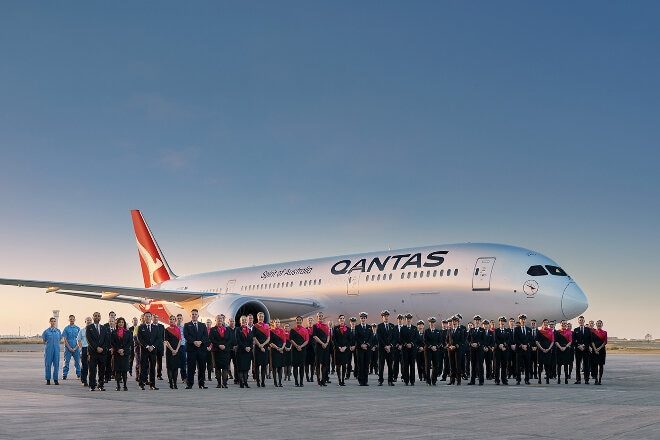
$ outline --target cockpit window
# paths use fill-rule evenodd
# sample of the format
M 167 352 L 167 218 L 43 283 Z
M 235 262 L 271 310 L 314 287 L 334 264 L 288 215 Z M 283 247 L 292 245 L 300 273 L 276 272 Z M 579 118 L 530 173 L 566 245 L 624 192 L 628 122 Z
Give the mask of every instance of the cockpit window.
M 562 268 L 555 266 L 547 265 L 545 266 L 550 274 L 558 276 L 567 276 L 567 274 Z
M 527 274 L 531 276 L 543 276 L 548 275 L 548 273 L 544 268 L 543 266 L 539 265 L 534 265 L 536 266 L 532 266 L 528 269 Z

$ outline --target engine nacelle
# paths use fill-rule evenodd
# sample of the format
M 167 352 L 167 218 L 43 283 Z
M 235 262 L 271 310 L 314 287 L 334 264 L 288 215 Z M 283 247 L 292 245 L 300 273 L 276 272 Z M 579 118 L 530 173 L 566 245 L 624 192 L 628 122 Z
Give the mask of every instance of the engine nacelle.
M 213 301 L 204 308 L 203 313 L 206 316 L 210 316 L 214 317 L 223 313 L 226 318 L 233 317 L 236 322 L 236 326 L 240 325 L 240 316 L 245 315 L 252 314 L 256 320 L 257 313 L 264 312 L 264 322 L 270 322 L 270 314 L 266 306 L 260 300 L 247 296 L 235 294 L 226 294 Z

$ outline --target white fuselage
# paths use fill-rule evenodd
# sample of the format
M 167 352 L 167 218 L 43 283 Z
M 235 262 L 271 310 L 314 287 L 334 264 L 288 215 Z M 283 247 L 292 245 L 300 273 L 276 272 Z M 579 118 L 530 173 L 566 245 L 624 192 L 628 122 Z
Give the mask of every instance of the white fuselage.
M 439 319 L 459 313 L 466 318 L 479 313 L 483 318 L 496 319 L 501 315 L 509 317 L 524 313 L 530 318 L 571 319 L 585 311 L 588 305 L 586 297 L 574 281 L 560 269 L 558 274 L 548 270 L 546 274 L 528 275 L 531 267 L 559 267 L 553 260 L 527 249 L 507 245 L 466 243 L 462 244 L 443 245 L 306 260 L 184 276 L 164 282 L 154 288 L 161 289 L 218 293 L 201 299 L 178 304 L 162 303 L 168 313 L 198 308 L 202 317 L 211 317 L 221 311 L 215 304 L 226 295 L 239 295 L 260 298 L 302 298 L 315 302 L 329 319 L 334 319 L 337 315 L 356 316 L 363 311 L 368 313 L 370 321 L 379 322 L 381 310 L 387 309 L 393 315 L 411 313 L 414 321 L 434 316 Z M 299 314 L 310 315 L 314 312 L 307 309 L 301 314 L 297 308 L 284 306 L 271 310 L 270 317 L 288 320 Z

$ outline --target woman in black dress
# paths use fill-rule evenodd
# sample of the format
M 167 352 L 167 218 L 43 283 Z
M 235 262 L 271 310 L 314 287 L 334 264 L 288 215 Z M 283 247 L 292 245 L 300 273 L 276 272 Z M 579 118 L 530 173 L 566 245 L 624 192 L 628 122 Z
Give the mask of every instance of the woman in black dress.
M 230 354 L 232 346 L 232 339 L 231 331 L 224 324 L 225 316 L 221 314 L 216 317 L 216 325 L 210 329 L 209 337 L 212 347 L 213 365 L 215 369 L 217 384 L 216 388 L 227 388 L 228 372 L 230 358 Z
M 546 384 L 549 384 L 549 380 L 552 373 L 552 349 L 554 342 L 554 332 L 548 327 L 549 321 L 548 319 L 543 319 L 541 328 L 536 333 L 536 339 L 538 366 L 539 369 L 538 374 L 538 383 L 541 383 L 541 374 L 543 369 L 545 369 L 545 376 Z
M 302 387 L 305 380 L 304 377 L 304 373 L 307 355 L 309 339 L 309 334 L 306 328 L 302 326 L 303 318 L 300 316 L 296 316 L 296 326 L 289 332 L 289 338 L 292 346 L 291 355 L 291 360 L 294 378 L 296 387 Z
M 177 389 L 178 372 L 180 365 L 181 331 L 177 324 L 177 318 L 173 315 L 169 315 L 169 326 L 165 332 L 164 339 L 166 359 L 166 366 L 169 385 L 170 389 Z
M 557 366 L 556 372 L 557 374 L 557 383 L 561 385 L 561 368 L 563 365 L 565 377 L 564 383 L 568 384 L 570 372 L 569 371 L 569 366 L 572 362 L 573 356 L 571 349 L 572 341 L 572 332 L 568 327 L 566 321 L 562 319 L 561 324 L 561 329 L 555 331 L 555 345 L 557 348 L 556 352 Z
M 251 367 L 252 357 L 253 339 L 251 330 L 247 327 L 247 318 L 245 315 L 240 317 L 240 326 L 236 327 L 235 333 L 236 347 L 236 362 L 238 374 L 238 379 L 240 384 L 240 388 L 249 388 L 248 379 L 248 372 Z
M 595 385 L 601 385 L 601 382 L 606 356 L 607 332 L 602 329 L 603 323 L 600 319 L 596 323 L 596 329 L 592 330 L 591 345 L 593 350 L 591 360 L 596 369 L 597 376 L 595 380 Z
M 283 372 L 286 381 L 291 381 L 292 372 L 291 353 L 292 347 L 290 339 L 290 327 L 289 323 L 284 323 L 284 368 Z
M 270 326 L 263 321 L 265 317 L 263 312 L 259 312 L 257 315 L 257 321 L 253 328 L 252 333 L 254 348 L 254 358 L 255 374 L 258 387 L 265 387 L 265 380 L 268 368 L 269 360 Z
M 352 335 L 345 323 L 345 317 L 343 314 L 338 317 L 339 324 L 332 329 L 332 338 L 334 342 L 335 364 L 338 381 L 338 386 L 345 386 L 345 378 L 348 364 L 350 363 L 352 353 L 349 348 L 352 344 Z
M 116 383 L 116 390 L 120 391 L 120 381 L 123 381 L 123 390 L 127 392 L 127 387 L 126 383 L 127 379 L 127 373 L 129 369 L 130 348 L 133 336 L 126 327 L 126 323 L 125 318 L 121 317 L 116 320 L 116 331 L 111 333 L 112 361 Z
M 274 327 L 270 333 L 270 340 L 269 344 L 270 350 L 270 354 L 271 368 L 273 372 L 273 376 L 274 386 L 278 387 L 282 387 L 282 376 L 284 364 L 285 337 L 284 330 L 281 326 L 281 321 L 277 318 L 274 322 Z

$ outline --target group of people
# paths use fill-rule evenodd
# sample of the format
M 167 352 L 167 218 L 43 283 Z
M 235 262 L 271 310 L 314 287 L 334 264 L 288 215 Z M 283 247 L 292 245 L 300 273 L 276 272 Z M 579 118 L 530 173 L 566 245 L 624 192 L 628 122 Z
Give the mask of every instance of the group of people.
M 298 316 L 293 328 L 277 319 L 266 324 L 264 314 L 241 316 L 238 323 L 222 314 L 215 317 L 215 321 L 200 322 L 198 311 L 193 308 L 190 321 L 184 323 L 182 314 L 169 316 L 169 327 L 159 323 L 157 315 L 146 312 L 129 327 L 125 319 L 110 312 L 107 323 L 100 324 L 101 316 L 97 311 L 85 320 L 86 327 L 80 329 L 75 323 L 75 316 L 69 315 L 69 325 L 60 332 L 53 317 L 42 335 L 46 348 L 45 352 L 46 384 L 58 383 L 60 342 L 64 343 L 64 366 L 61 378 L 67 379 L 71 358 L 80 382 L 92 391 L 105 391 L 104 384 L 115 381 L 117 391 L 127 390 L 127 376 L 135 371 L 135 379 L 139 388 L 157 390 L 157 380 L 162 380 L 162 358 L 165 357 L 166 376 L 171 389 L 178 389 L 179 372 L 187 390 L 193 388 L 196 376 L 198 388 L 207 389 L 206 383 L 215 371 L 216 388 L 227 388 L 231 380 L 242 388 L 250 388 L 250 382 L 265 388 L 267 379 L 272 379 L 274 387 L 283 387 L 282 380 L 290 381 L 292 373 L 296 388 L 315 380 L 318 386 L 328 386 L 332 374 L 336 374 L 338 386 L 345 386 L 348 379 L 355 377 L 359 386 L 369 386 L 369 374 L 377 374 L 377 384 L 393 386 L 399 380 L 407 386 L 414 386 L 418 380 L 430 386 L 449 379 L 448 385 L 460 385 L 464 380 L 469 385 L 483 385 L 487 379 L 507 386 L 510 379 L 528 384 L 532 379 L 561 382 L 562 368 L 566 385 L 575 369 L 575 383 L 601 383 L 608 336 L 600 320 L 585 325 L 584 317 L 580 315 L 576 329 L 562 319 L 559 329 L 545 318 L 538 328 L 534 319 L 528 327 L 524 313 L 517 320 L 500 317 L 495 321 L 484 320 L 477 314 L 467 326 L 462 324 L 460 313 L 440 322 L 434 317 L 413 323 L 411 314 L 398 315 L 395 323 L 389 323 L 390 312 L 383 310 L 380 323 L 367 324 L 368 313 L 359 313 L 359 318 L 351 317 L 347 323 L 344 315 L 339 315 L 337 325 L 326 321 L 322 312 L 316 313 L 316 319 Z

